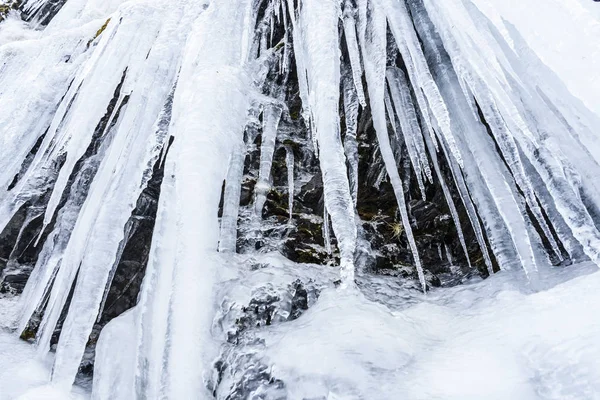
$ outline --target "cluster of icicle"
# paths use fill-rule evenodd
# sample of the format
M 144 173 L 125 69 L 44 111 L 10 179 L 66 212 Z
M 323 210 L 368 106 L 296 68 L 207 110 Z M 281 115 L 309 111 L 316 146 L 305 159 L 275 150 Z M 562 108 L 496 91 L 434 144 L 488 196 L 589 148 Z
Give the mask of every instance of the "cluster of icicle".
M 423 197 L 426 182 L 440 182 L 465 252 L 466 246 L 450 186 L 457 188 L 491 273 L 492 253 L 502 270 L 519 264 L 533 280 L 537 268 L 547 257 L 579 259 L 586 257 L 600 263 L 600 182 L 600 143 L 592 128 L 600 127 L 597 119 L 577 104 L 510 27 L 512 48 L 468 0 L 150 0 L 124 3 L 114 0 L 69 0 L 34 41 L 9 43 L 0 47 L 0 232 L 19 208 L 49 187 L 47 206 L 29 219 L 44 213 L 44 226 L 51 230 L 22 297 L 18 331 L 24 331 L 34 313 L 44 313 L 35 339 L 41 354 L 46 352 L 64 306 L 70 304 L 56 351 L 51 384 L 68 387 L 73 383 L 92 328 L 99 314 L 127 235 L 126 224 L 157 160 L 164 163 L 165 173 L 147 271 L 137 306 L 106 327 L 98 344 L 93 394 L 97 399 L 166 398 L 179 399 L 207 395 L 202 366 L 207 368 L 217 348 L 210 334 L 214 288 L 221 262 L 217 252 L 235 252 L 240 189 L 245 153 L 244 132 L 251 123 L 262 123 L 260 172 L 255 197 L 257 215 L 261 213 L 268 190 L 279 121 L 286 109 L 282 91 L 261 92 L 269 68 L 288 75 L 294 62 L 304 113 L 322 169 L 326 227 L 330 218 L 341 256 L 343 284 L 352 286 L 357 235 L 356 210 L 358 179 L 357 119 L 360 112 L 370 112 L 381 153 L 423 288 L 426 284 L 411 226 L 398 165 L 398 148 L 405 145 Z M 288 148 L 289 187 L 293 197 L 293 152 Z M 221 225 L 217 216 L 223 180 L 226 184 Z M 446 182 L 439 161 L 444 158 L 454 180 Z M 283 25 L 283 43 L 273 43 L 273 30 Z M 30 0 L 24 8 L 41 8 L 43 0 Z M 167 156 L 165 146 L 170 136 L 176 138 Z M 88 157 L 74 175 L 75 165 L 87 153 Z M 345 117 L 345 132 L 341 132 L 340 115 Z

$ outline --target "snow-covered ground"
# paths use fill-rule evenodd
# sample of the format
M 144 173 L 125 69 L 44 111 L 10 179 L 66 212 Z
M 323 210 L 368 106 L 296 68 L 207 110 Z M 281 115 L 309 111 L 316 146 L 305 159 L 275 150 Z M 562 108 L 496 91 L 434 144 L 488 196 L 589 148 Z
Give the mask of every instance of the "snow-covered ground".
M 272 367 L 271 374 L 284 381 L 291 399 L 318 398 L 326 393 L 328 399 L 347 399 L 394 400 L 400 392 L 403 399 L 442 399 L 447 400 L 512 399 L 527 400 L 552 399 L 561 400 L 600 399 L 600 321 L 597 317 L 600 312 L 600 276 L 595 265 L 589 263 L 563 268 L 543 268 L 537 290 L 533 290 L 521 271 L 499 273 L 490 279 L 448 289 L 435 289 L 415 304 L 402 309 L 390 308 L 380 302 L 368 300 L 358 291 L 331 289 L 324 291 L 315 305 L 298 320 L 268 327 L 257 334 L 265 340 L 266 348 L 264 361 Z M 0 399 L 65 399 L 68 395 L 46 385 L 52 360 L 39 360 L 34 349 L 6 332 L 0 332 Z M 86 398 L 85 392 L 77 387 L 71 394 L 71 398 Z
M 46 385 L 50 378 L 50 369 L 53 361 L 49 355 L 46 360 L 38 358 L 34 347 L 22 341 L 12 334 L 0 330 L 0 399 L 5 400 L 19 399 L 24 400 L 65 400 L 69 399 L 80 400 L 87 398 L 86 391 L 78 387 L 74 388 L 71 395 Z
M 547 399 L 600 399 L 600 346 L 596 343 L 600 333 L 600 322 L 597 317 L 600 307 L 600 277 L 595 265 L 583 264 L 563 270 L 546 270 L 540 284 L 546 288 L 534 293 L 520 272 L 503 272 L 485 281 L 432 292 L 418 304 L 400 311 L 393 311 L 383 305 L 368 301 L 358 292 L 339 293 L 333 290 L 323 293 L 316 305 L 298 320 L 272 329 L 266 336 L 269 361 L 274 364 L 273 374 L 284 380 L 293 399 L 311 398 L 329 392 L 329 399 L 441 399 L 445 400 L 516 399 L 522 400 Z

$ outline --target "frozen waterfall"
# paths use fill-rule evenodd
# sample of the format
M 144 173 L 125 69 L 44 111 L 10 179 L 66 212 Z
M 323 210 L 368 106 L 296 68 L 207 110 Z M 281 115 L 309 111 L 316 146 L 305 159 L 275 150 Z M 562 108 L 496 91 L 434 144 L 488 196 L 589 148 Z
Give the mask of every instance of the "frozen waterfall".
M 0 283 L 0 326 L 33 344 L 22 351 L 52 373 L 35 382 L 26 398 L 89 396 L 94 399 L 393 399 L 400 389 L 406 398 L 419 398 L 408 386 L 352 381 L 352 345 L 364 346 L 380 356 L 382 381 L 397 381 L 394 369 L 402 368 L 443 331 L 437 325 L 445 323 L 459 336 L 463 333 L 451 316 L 463 323 L 494 327 L 485 317 L 493 308 L 487 295 L 510 308 L 517 300 L 499 295 L 487 281 L 471 284 L 478 276 L 518 288 L 524 312 L 535 312 L 547 290 L 580 298 L 572 283 L 557 289 L 558 277 L 590 274 L 600 259 L 600 97 L 574 81 L 563 82 L 564 71 L 517 19 L 495 0 L 0 0 Z M 561 29 L 600 34 L 600 10 L 582 0 L 567 0 L 572 24 Z M 301 342 L 303 331 L 323 354 L 333 348 L 330 359 L 314 364 L 300 350 L 285 351 Z M 469 283 L 451 290 L 467 304 L 480 292 L 473 322 L 459 313 L 460 301 L 433 287 Z M 357 339 L 343 313 L 382 327 Z M 315 327 L 328 324 L 343 341 L 321 342 Z M 549 18 L 567 7 L 554 0 L 547 6 Z M 416 317 L 419 300 L 436 319 Z M 430 253 L 448 268 L 441 274 L 430 261 Z M 395 358 L 374 344 L 388 339 Z M 401 331 L 420 336 L 413 349 Z M 0 387 L 0 400 L 21 394 Z M 600 67 L 599 46 L 587 62 Z M 438 209 L 440 216 L 428 224 L 421 220 Z M 20 288 L 12 290 L 14 276 L 24 277 Z M 577 398 L 579 385 L 562 398 Z M 565 305 L 557 306 L 560 315 L 569 315 Z M 591 386 L 600 396 L 600 379 Z M 252 329 L 268 327 L 264 337 Z M 415 364 L 427 372 L 427 361 Z M 5 345 L 0 335 L 0 359 Z M 589 84 L 600 90 L 598 79 Z

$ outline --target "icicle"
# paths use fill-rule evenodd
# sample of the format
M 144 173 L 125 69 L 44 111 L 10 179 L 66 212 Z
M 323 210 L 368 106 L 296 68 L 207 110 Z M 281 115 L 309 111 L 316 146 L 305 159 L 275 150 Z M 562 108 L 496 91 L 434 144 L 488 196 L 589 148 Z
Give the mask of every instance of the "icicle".
M 272 13 L 269 19 L 269 25 L 270 29 L 269 36 L 269 41 L 270 47 L 272 47 L 276 44 L 273 43 L 274 29 L 275 23 L 274 18 Z
M 301 12 L 303 40 L 306 50 L 304 57 L 310 91 L 309 101 L 315 132 L 318 138 L 320 167 L 323 175 L 325 205 L 331 217 L 333 229 L 340 249 L 342 286 L 354 285 L 354 253 L 356 246 L 357 231 L 354 218 L 355 214 L 347 175 L 346 162 L 339 132 L 340 66 L 340 57 L 338 29 L 339 13 L 339 2 L 335 0 L 305 0 Z
M 423 179 L 423 172 L 421 160 L 421 155 L 426 155 L 423 143 L 421 148 L 417 148 L 417 144 L 421 138 L 418 136 L 420 132 L 416 118 L 413 120 L 406 119 L 405 111 L 400 109 L 400 104 L 402 104 L 401 96 L 398 89 L 399 85 L 398 78 L 395 77 L 395 69 L 390 69 L 387 75 L 393 78 L 388 77 L 388 81 L 391 81 L 389 87 L 392 94 L 393 101 L 398 113 L 400 128 L 402 134 L 411 163 L 413 167 L 422 198 L 426 199 L 425 187 Z M 429 167 L 428 162 L 425 166 Z M 431 176 L 430 170 L 428 175 Z M 391 112 L 393 115 L 393 108 Z
M 332 255 L 331 241 L 329 223 L 330 223 L 329 219 L 329 215 L 326 207 L 324 207 L 323 216 L 323 230 L 322 228 L 323 233 L 324 243 L 325 249 L 328 255 Z
M 385 107 L 392 130 L 395 136 L 398 136 L 398 132 L 396 119 L 393 106 L 392 105 L 391 97 L 388 89 L 386 89 L 384 95 L 384 101 Z M 417 167 L 421 168 L 420 167 L 420 164 L 417 163 Z
M 397 169 L 396 162 L 390 144 L 385 117 L 384 95 L 386 55 L 385 34 L 386 25 L 384 16 L 378 8 L 368 8 L 370 4 L 362 7 L 361 24 L 361 44 L 363 51 L 366 75 L 369 91 L 369 97 L 373 118 L 373 122 L 377 136 L 381 154 L 396 197 L 403 225 L 406 233 L 422 288 L 425 293 L 427 287 L 421 261 L 411 227 L 405 200 L 402 181 Z M 361 0 L 359 3 L 365 4 L 366 0 Z
M 415 107 L 410 94 L 410 89 L 407 81 L 401 70 L 388 70 L 388 82 L 390 86 L 394 85 L 395 100 L 395 104 L 402 127 L 403 132 L 411 132 L 407 135 L 418 141 L 424 140 L 425 143 L 420 146 L 420 151 L 424 153 L 427 150 L 431 158 L 437 178 L 439 182 L 456 228 L 458 236 L 468 264 L 471 268 L 470 260 L 462 227 L 455 204 L 440 167 L 436 150 L 429 135 L 422 135 L 421 129 L 419 124 Z M 427 166 L 430 162 L 426 159 Z M 489 256 L 485 260 L 487 264 Z M 491 268 L 491 261 L 488 266 Z M 428 178 L 432 181 L 432 178 Z M 485 251 L 487 255 L 487 249 Z
M 454 158 L 462 167 L 462 157 L 456 142 L 451 126 L 448 108 L 429 70 L 410 16 L 404 1 L 388 0 L 375 0 L 377 7 L 381 7 L 386 16 L 395 39 L 407 67 L 410 79 L 416 90 L 419 107 L 424 108 L 426 102 L 444 139 L 448 144 Z
M 278 106 L 269 104 L 264 106 L 263 115 L 263 127 L 261 143 L 260 161 L 259 176 L 255 188 L 255 203 L 254 208 L 255 214 L 258 218 L 262 218 L 262 212 L 268 193 L 271 188 L 271 171 L 274 152 L 275 151 L 276 137 L 279 123 L 282 113 L 282 109 Z
M 349 178 L 352 197 L 355 207 L 357 203 L 358 187 L 358 167 L 359 159 L 357 137 L 357 123 L 359 103 L 355 87 L 352 83 L 349 71 L 347 70 L 347 66 L 343 66 L 344 70 L 342 79 L 343 91 L 344 111 L 346 126 L 346 131 L 344 141 L 344 147 L 345 153 L 349 166 Z
M 241 192 L 241 183 L 243 175 L 245 156 L 245 149 L 242 143 L 238 143 L 231 155 L 225 186 L 223 210 L 221 221 L 221 225 L 219 247 L 219 252 L 236 252 L 237 234 L 237 226 Z
M 387 70 L 386 74 L 392 99 L 393 99 L 396 112 L 399 117 L 399 122 L 406 141 L 412 143 L 413 151 L 416 153 L 414 162 L 419 164 L 426 178 L 431 182 L 433 180 L 425 145 L 424 139 L 415 113 L 411 113 L 402 109 L 402 105 L 408 104 L 409 101 L 412 102 L 407 80 L 403 73 L 400 69 L 392 67 Z
M 444 243 L 444 246 L 447 259 L 448 262 L 451 266 L 454 265 L 454 262 L 451 251 L 448 245 L 449 244 Z
M 293 148 L 289 145 L 285 145 L 286 155 L 286 167 L 287 171 L 288 191 L 288 205 L 289 219 L 291 223 L 293 211 L 294 197 L 294 155 Z
M 292 26 L 292 38 L 297 75 L 298 74 L 299 94 L 303 107 L 302 114 L 307 125 L 307 127 L 310 127 L 310 122 L 309 101 L 308 94 L 309 92 L 306 67 L 305 52 L 303 40 L 294 5 L 294 0 L 287 0 L 287 8 Z M 313 140 L 313 144 L 316 152 L 316 145 Z
M 359 102 L 363 108 L 366 107 L 366 103 L 362 80 L 363 73 L 361 64 L 359 48 L 356 33 L 355 17 L 356 11 L 352 5 L 350 0 L 346 0 L 344 4 L 343 20 L 344 32 L 347 47 L 350 60 L 351 70 L 355 87 Z

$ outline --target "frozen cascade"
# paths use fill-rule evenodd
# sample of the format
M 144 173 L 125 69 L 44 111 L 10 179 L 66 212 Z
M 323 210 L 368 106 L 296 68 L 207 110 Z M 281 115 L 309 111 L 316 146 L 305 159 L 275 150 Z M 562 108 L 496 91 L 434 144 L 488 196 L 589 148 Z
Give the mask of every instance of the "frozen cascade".
M 199 39 L 187 41 L 179 80 L 187 83 L 179 86 L 174 99 L 171 132 L 176 139 L 167 160 L 174 159 L 178 162 L 172 166 L 176 178 L 174 190 L 167 192 L 169 204 L 175 204 L 177 224 L 167 224 L 164 237 L 172 236 L 176 238 L 174 251 L 170 250 L 158 253 L 156 262 L 173 266 L 171 291 L 155 291 L 148 296 L 167 296 L 156 300 L 152 321 L 160 325 L 168 321 L 163 354 L 153 352 L 154 345 L 147 346 L 148 353 L 142 355 L 148 360 L 150 372 L 164 363 L 168 366 L 158 370 L 160 387 L 139 385 L 140 395 L 153 399 L 152 390 L 158 390 L 158 397 L 185 398 L 188 393 L 205 393 L 200 365 L 207 366 L 214 358 L 210 334 L 211 308 L 205 305 L 213 303 L 213 288 L 220 262 L 214 251 L 217 245 L 218 223 L 216 216 L 222 183 L 226 176 L 228 156 L 243 133 L 249 102 L 249 84 L 243 70 L 247 62 L 242 52 L 242 38 L 249 26 L 243 23 L 247 8 L 252 3 L 232 0 L 210 5 L 195 21 L 190 36 Z M 206 147 L 213 150 L 209 157 L 205 151 Z M 221 113 L 221 109 L 230 109 L 232 113 Z M 143 291 L 154 289 L 149 285 L 144 287 Z M 221 37 L 222 41 L 214 41 L 214 37 Z
M 417 398 L 408 385 L 394 383 L 411 359 L 427 371 L 419 350 L 450 345 L 436 330 L 441 325 L 458 334 L 464 328 L 445 316 L 450 302 L 444 288 L 504 271 L 486 282 L 449 289 L 462 305 L 477 300 L 477 311 L 499 302 L 517 313 L 548 291 L 575 293 L 571 284 L 552 286 L 592 266 L 569 266 L 584 261 L 600 264 L 600 118 L 576 98 L 510 22 L 483 14 L 495 0 L 178 0 L 167 3 L 156 0 L 26 0 L 16 3 L 0 0 L 0 315 L 0 366 L 4 366 L 4 327 L 35 345 L 44 378 L 9 392 L 31 397 L 67 393 L 93 370 L 92 399 L 348 398 L 405 394 Z M 329 354 L 318 366 L 290 344 L 302 337 Z M 586 14 L 583 0 L 567 0 L 585 28 L 600 31 L 600 22 Z M 528 294 L 498 293 L 496 282 Z M 495 312 L 476 317 L 485 329 Z M 574 399 L 590 388 L 569 386 Z M 536 370 L 540 386 L 553 377 Z M 421 335 L 409 336 L 416 320 Z M 339 257 L 339 269 L 324 267 Z M 317 335 L 318 323 L 332 328 Z M 347 324 L 356 316 L 362 329 Z M 353 379 L 365 369 L 368 380 Z M 424 308 L 436 316 L 425 321 Z M 1 367 L 0 388 L 7 383 Z M 555 390 L 545 386 L 536 393 Z
M 110 233 L 116 231 L 115 225 L 123 228 L 133 209 L 134 202 L 150 177 L 151 169 L 161 150 L 153 139 L 147 140 L 144 136 L 157 131 L 152 129 L 154 121 L 143 117 L 147 114 L 154 115 L 158 118 L 174 83 L 179 62 L 178 52 L 171 44 L 185 40 L 175 27 L 193 21 L 194 8 L 183 5 L 173 9 L 172 16 L 163 20 L 162 29 L 156 35 L 156 41 L 147 55 L 147 71 L 140 71 L 139 84 L 152 86 L 157 79 L 163 81 L 162 90 L 152 89 L 153 97 L 142 96 L 150 90 L 140 86 L 132 88 L 131 98 L 117 129 L 128 134 L 116 135 L 113 145 L 98 173 L 99 179 L 95 181 L 74 231 L 73 237 L 84 239 L 86 235 L 76 236 L 81 226 L 95 226 L 87 240 L 87 246 L 81 245 L 71 250 L 70 246 L 79 244 L 71 239 L 65 253 L 58 275 L 64 267 L 80 265 L 75 289 L 57 349 L 52 381 L 71 385 L 76 373 L 105 289 L 102 283 L 106 282 L 115 261 L 115 252 L 122 237 Z M 139 21 L 149 27 L 148 18 L 157 13 L 156 9 L 150 14 L 144 9 L 139 15 Z M 90 200 L 102 201 L 103 205 L 97 214 L 88 215 L 85 211 L 99 209 L 88 204 Z M 43 335 L 39 346 L 46 346 L 49 340 Z M 44 332 L 50 332 L 55 322 L 51 321 Z M 120 175 L 112 176 L 104 171 L 119 171 Z M 122 199 L 121 192 L 131 196 L 127 202 Z M 56 307 L 57 312 L 62 310 L 63 299 L 60 307 Z M 84 248 L 86 255 L 77 254 Z M 140 142 L 149 144 L 139 147 Z M 138 181 L 130 178 L 137 175 Z M 125 149 L 127 157 L 122 156 Z M 166 58 L 170 63 L 163 63 Z M 137 113 L 127 112 L 131 109 Z M 158 68 L 151 67 L 158 64 Z

